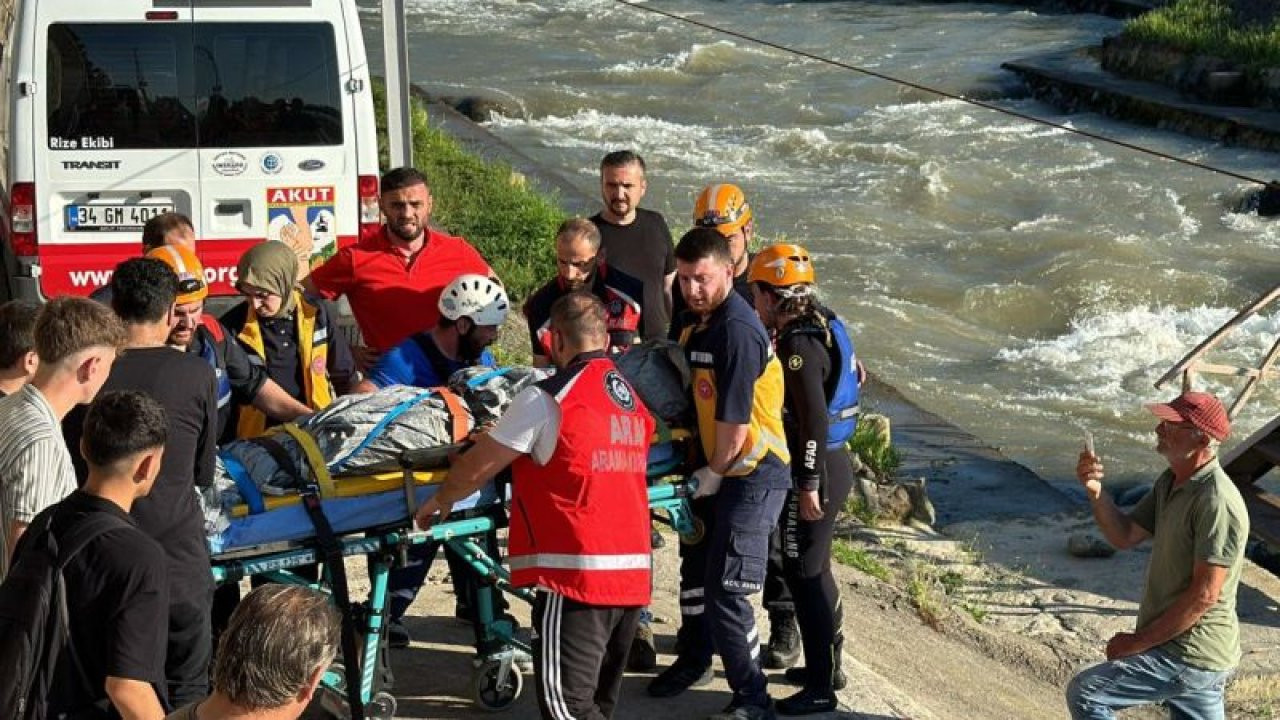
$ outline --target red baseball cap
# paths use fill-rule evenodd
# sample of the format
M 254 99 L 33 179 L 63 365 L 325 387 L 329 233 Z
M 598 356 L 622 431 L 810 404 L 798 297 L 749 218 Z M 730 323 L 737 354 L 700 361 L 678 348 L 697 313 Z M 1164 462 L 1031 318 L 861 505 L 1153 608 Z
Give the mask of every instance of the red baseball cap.
M 1147 404 L 1146 408 L 1159 418 L 1173 422 L 1187 422 L 1216 440 L 1222 441 L 1230 434 L 1230 420 L 1224 407 L 1217 397 L 1209 393 L 1201 392 L 1186 392 L 1167 403 Z

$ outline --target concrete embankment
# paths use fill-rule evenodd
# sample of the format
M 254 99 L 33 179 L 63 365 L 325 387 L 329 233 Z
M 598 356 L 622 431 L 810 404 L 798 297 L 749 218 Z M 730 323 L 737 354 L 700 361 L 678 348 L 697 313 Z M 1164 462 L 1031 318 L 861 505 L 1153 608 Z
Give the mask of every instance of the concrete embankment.
M 1104 71 L 1089 48 L 1005 62 L 1002 66 L 1022 77 L 1036 98 L 1070 111 L 1095 111 L 1118 119 L 1238 146 L 1274 152 L 1280 151 L 1280 112 L 1241 107 L 1228 107 L 1208 104 L 1185 98 L 1176 91 L 1157 84 L 1114 76 Z

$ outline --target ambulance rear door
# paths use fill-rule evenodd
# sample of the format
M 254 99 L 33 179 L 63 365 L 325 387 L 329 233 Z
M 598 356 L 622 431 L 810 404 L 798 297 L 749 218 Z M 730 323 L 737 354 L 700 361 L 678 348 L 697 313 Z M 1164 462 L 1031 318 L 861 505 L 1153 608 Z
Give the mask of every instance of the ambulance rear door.
M 199 251 L 214 293 L 232 293 L 237 260 L 248 247 L 265 239 L 283 241 L 298 248 L 309 248 L 313 264 L 330 257 L 339 245 L 353 242 L 359 230 L 354 104 L 343 80 L 350 72 L 341 3 L 331 0 L 284 0 L 269 7 L 213 0 L 194 0 L 194 25 L 201 198 L 198 226 L 201 234 Z
M 197 106 L 193 71 L 191 9 L 186 3 L 167 1 L 161 11 L 151 1 L 115 0 L 88 4 L 38 1 L 33 54 L 39 68 L 35 85 L 34 154 L 35 235 L 38 264 L 34 269 L 42 296 L 64 293 L 86 294 L 109 280 L 110 272 L 120 260 L 139 254 L 141 228 L 150 217 L 168 210 L 192 215 L 200 205 L 196 118 Z

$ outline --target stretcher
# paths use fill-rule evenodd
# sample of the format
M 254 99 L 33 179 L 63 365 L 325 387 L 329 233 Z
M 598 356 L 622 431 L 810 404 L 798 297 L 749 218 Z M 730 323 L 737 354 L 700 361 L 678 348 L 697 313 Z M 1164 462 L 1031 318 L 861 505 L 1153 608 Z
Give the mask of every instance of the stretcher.
M 213 554 L 212 571 L 216 583 L 237 582 L 246 576 L 263 576 L 274 582 L 312 585 L 330 594 L 343 619 L 340 658 L 324 673 L 319 702 L 332 714 L 357 720 L 389 720 L 395 716 L 396 702 L 389 690 L 394 679 L 387 661 L 386 618 L 389 572 L 398 564 L 404 564 L 409 546 L 432 542 L 444 544 L 464 559 L 486 586 L 532 603 L 530 590 L 511 587 L 509 572 L 478 542 L 488 533 L 507 525 L 502 481 L 455 504 L 449 518 L 425 531 L 412 530 L 413 512 L 447 479 L 448 470 L 438 468 L 441 456 L 454 448 L 404 452 L 400 460 L 402 472 L 360 477 L 320 477 L 298 496 L 261 498 L 260 512 L 236 508 L 238 535 L 209 540 L 220 545 Z M 477 592 L 476 606 L 483 636 L 477 646 L 505 648 L 479 656 L 471 678 L 472 698 L 487 710 L 504 710 L 518 699 L 524 684 L 512 647 L 529 654 L 532 648 L 515 634 L 514 622 L 498 613 L 493 592 Z M 661 482 L 686 466 L 689 432 L 660 427 L 648 460 L 649 503 L 656 518 L 686 535 L 694 530 L 687 500 L 693 490 L 685 481 Z M 344 557 L 366 556 L 370 588 L 367 599 L 353 603 L 345 569 Z M 318 584 L 296 575 L 292 569 L 323 562 L 325 571 Z

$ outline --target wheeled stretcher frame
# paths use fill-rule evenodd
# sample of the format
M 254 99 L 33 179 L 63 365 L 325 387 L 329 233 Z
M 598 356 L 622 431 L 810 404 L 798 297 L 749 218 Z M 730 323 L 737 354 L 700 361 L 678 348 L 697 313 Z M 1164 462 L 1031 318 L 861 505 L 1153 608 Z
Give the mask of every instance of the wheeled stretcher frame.
M 404 564 L 409 546 L 432 542 L 442 543 L 464 558 L 485 585 L 532 603 L 531 590 L 511 587 L 509 572 L 476 541 L 486 534 L 506 525 L 506 513 L 501 501 L 452 513 L 449 518 L 425 531 L 412 530 L 415 475 L 424 459 L 438 459 L 439 451 L 407 452 L 401 459 L 409 511 L 408 522 L 335 536 L 328 526 L 318 488 L 313 487 L 301 496 L 316 529 L 316 536 L 300 542 L 263 545 L 214 556 L 212 570 L 216 583 L 237 582 L 246 576 L 263 576 L 275 583 L 317 585 L 290 570 L 323 561 L 325 572 L 318 586 L 330 594 L 342 617 L 341 654 L 321 679 L 321 703 L 333 714 L 358 720 L 392 720 L 397 704 L 389 690 L 393 680 L 387 659 L 385 631 L 389 573 L 397 563 Z M 492 592 L 478 592 L 475 606 L 483 631 L 482 646 L 507 648 L 482 657 L 471 678 L 472 699 L 487 710 L 504 710 L 517 700 L 524 682 L 510 647 L 531 653 L 529 645 L 517 636 L 512 621 L 497 614 Z M 652 485 L 648 491 L 650 508 L 656 519 L 672 526 L 682 534 L 692 534 L 694 527 L 688 501 L 693 487 L 684 481 Z M 367 556 L 370 591 L 366 600 L 353 603 L 343 558 L 358 555 Z M 651 480 L 667 477 L 681 468 L 683 456 L 650 464 L 647 474 Z M 662 433 L 661 441 L 688 439 L 687 432 Z

